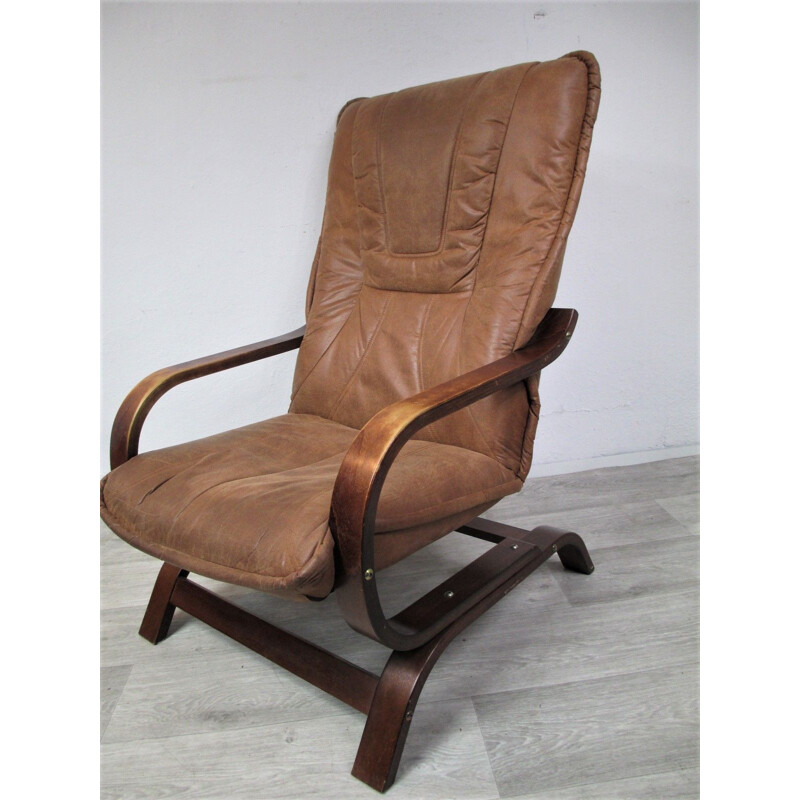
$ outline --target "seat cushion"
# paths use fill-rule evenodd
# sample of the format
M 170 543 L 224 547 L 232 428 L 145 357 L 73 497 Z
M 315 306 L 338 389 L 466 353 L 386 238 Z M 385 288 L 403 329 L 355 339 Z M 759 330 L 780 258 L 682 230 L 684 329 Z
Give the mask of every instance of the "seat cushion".
M 322 598 L 332 590 L 335 577 L 332 536 L 328 526 L 331 495 L 341 461 L 358 430 L 314 415 L 291 413 L 200 440 L 138 455 L 107 475 L 101 486 L 101 515 L 114 532 L 138 548 L 161 559 L 206 576 L 282 595 Z M 492 458 L 465 448 L 412 439 L 402 450 L 390 470 L 380 498 L 376 523 L 376 556 L 377 567 L 385 566 L 443 535 L 521 487 L 521 480 Z M 381 550 L 382 537 L 388 546 Z

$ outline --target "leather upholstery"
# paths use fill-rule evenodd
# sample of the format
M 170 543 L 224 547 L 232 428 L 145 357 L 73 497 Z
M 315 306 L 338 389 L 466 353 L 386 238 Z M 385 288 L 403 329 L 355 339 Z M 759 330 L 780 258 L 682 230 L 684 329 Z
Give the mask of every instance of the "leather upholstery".
M 211 577 L 274 592 L 323 597 L 331 591 L 334 578 L 332 541 L 328 528 L 331 493 L 341 460 L 358 431 L 328 420 L 304 414 L 289 414 L 178 446 L 141 454 L 109 473 L 102 487 L 103 515 L 110 527 L 132 544 L 160 558 Z M 430 531 L 442 536 L 438 522 L 468 510 L 462 525 L 497 499 L 521 487 L 518 479 L 490 458 L 450 446 L 414 440 L 403 449 L 384 486 L 378 510 L 376 529 L 382 533 L 413 529 L 414 536 L 386 538 L 387 547 L 376 550 L 379 569 L 418 548 Z M 451 476 L 463 473 L 457 482 Z
M 384 406 L 504 356 L 525 344 L 553 302 L 568 234 L 580 194 L 599 97 L 599 73 L 594 57 L 581 51 L 550 62 L 519 65 L 348 103 L 340 114 L 333 146 L 322 231 L 308 289 L 306 334 L 299 352 L 288 415 L 196 442 L 135 457 L 109 475 L 103 489 L 103 517 L 116 532 L 141 549 L 202 574 L 279 593 L 323 597 L 334 584 L 333 543 L 327 523 L 332 486 L 345 451 L 360 428 Z M 457 527 L 521 486 L 529 469 L 539 407 L 537 378 L 497 393 L 422 430 L 405 446 L 390 472 L 378 509 L 377 566 L 384 566 Z
M 316 414 L 358 429 L 385 405 L 504 356 L 525 343 L 554 300 L 566 238 L 580 191 L 599 89 L 599 77 L 593 57 L 580 53 L 542 64 L 525 64 L 349 103 L 339 119 L 331 162 L 325 218 L 309 294 L 307 332 L 298 357 L 291 411 Z M 524 479 L 528 471 L 539 405 L 535 381 L 496 394 L 425 429 L 417 437 L 455 445 L 488 455 Z

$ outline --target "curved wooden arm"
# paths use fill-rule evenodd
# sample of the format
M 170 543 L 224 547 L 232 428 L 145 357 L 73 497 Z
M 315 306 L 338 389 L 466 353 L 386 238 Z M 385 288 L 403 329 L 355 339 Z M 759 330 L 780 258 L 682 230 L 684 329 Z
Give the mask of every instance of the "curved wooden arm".
M 299 347 L 305 332 L 305 325 L 295 331 L 270 339 L 226 351 L 158 370 L 139 382 L 123 401 L 117 413 L 112 427 L 110 453 L 111 469 L 115 468 L 137 454 L 140 434 L 146 417 L 158 399 L 170 389 L 183 382 L 279 354 Z
M 386 620 L 380 603 L 374 569 L 374 525 L 379 496 L 389 469 L 401 448 L 413 434 L 430 423 L 531 376 L 555 360 L 567 346 L 578 319 L 577 311 L 569 309 L 550 309 L 527 345 L 503 358 L 384 408 L 366 423 L 345 455 L 334 485 L 331 508 L 331 527 L 337 546 L 343 582 L 336 592 L 345 619 L 354 629 L 396 650 L 409 650 L 421 646 L 442 630 L 467 608 L 480 600 L 481 594 L 472 595 L 429 624 L 427 619 L 421 627 L 410 624 L 407 616 Z

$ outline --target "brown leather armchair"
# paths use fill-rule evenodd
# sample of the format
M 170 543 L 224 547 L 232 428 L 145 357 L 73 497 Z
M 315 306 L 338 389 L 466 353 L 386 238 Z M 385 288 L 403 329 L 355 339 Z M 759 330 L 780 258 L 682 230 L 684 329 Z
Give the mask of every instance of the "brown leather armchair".
M 594 567 L 579 536 L 544 525 L 527 531 L 480 518 L 495 502 L 521 488 L 530 466 L 539 410 L 539 373 L 565 349 L 576 325 L 576 311 L 552 308 L 567 237 L 580 195 L 600 93 L 599 70 L 592 54 L 577 51 L 554 61 L 520 65 L 349 102 L 340 113 L 332 153 L 322 231 L 307 292 L 306 326 L 287 335 L 158 371 L 138 384 L 121 405 L 111 434 L 111 471 L 101 484 L 101 516 L 117 535 L 164 562 L 139 632 L 153 644 L 165 637 L 177 606 L 360 710 L 368 717 L 352 773 L 381 792 L 392 784 L 417 699 L 430 670 L 452 638 L 556 552 L 566 568 L 589 574 Z M 178 446 L 138 455 L 138 437 L 149 410 L 164 392 L 184 381 L 299 348 L 291 404 L 286 415 Z M 187 579 L 190 572 L 296 599 L 323 599 L 333 591 L 349 625 L 393 650 L 380 678 L 257 618 Z M 385 617 L 379 593 L 380 570 L 454 530 L 495 543 L 486 553 L 392 618 Z

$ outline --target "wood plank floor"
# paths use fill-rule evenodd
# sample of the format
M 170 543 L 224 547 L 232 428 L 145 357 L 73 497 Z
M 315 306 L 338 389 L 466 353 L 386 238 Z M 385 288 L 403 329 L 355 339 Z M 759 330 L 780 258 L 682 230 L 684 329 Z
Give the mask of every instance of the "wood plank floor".
M 687 800 L 699 797 L 698 662 L 699 527 L 698 458 L 692 457 L 529 480 L 523 492 L 499 503 L 486 516 L 525 527 L 548 522 L 583 534 L 597 568 L 590 577 L 564 571 L 553 558 L 470 627 L 447 650 L 428 681 L 416 712 L 397 779 L 387 798 L 535 798 L 539 800 Z M 178 610 L 169 638 L 155 648 L 136 634 L 159 564 L 126 544 L 103 527 L 101 534 L 101 765 L 103 798 L 375 798 L 376 793 L 349 776 L 365 717 Z M 340 619 L 334 598 L 318 604 L 296 604 L 201 578 L 194 578 L 244 607 L 374 671 L 381 670 L 388 651 L 350 630 Z M 382 588 L 393 594 L 392 608 L 400 608 L 484 550 L 487 544 L 454 533 L 381 574 Z

